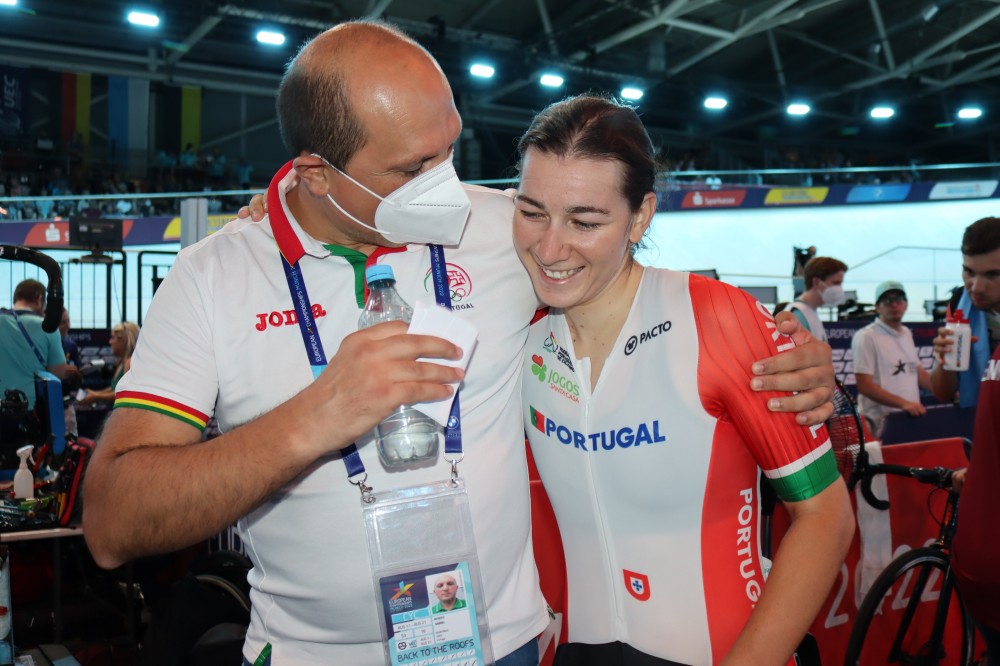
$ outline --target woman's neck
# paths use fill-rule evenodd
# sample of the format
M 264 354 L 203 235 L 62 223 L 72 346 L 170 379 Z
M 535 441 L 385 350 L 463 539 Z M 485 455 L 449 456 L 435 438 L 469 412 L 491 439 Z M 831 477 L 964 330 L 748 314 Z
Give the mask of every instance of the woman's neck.
M 615 279 L 613 283 L 594 300 L 565 309 L 564 313 L 573 340 L 575 353 L 578 358 L 591 358 L 591 386 L 596 385 L 605 361 L 608 357 L 630 311 L 644 271 L 641 265 L 629 259 L 627 265 Z

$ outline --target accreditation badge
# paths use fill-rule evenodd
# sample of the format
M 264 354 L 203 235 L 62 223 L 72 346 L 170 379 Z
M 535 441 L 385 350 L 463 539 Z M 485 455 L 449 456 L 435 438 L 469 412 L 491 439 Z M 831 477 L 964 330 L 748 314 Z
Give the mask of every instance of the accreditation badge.
M 380 606 L 380 624 L 386 663 L 395 666 L 445 665 L 450 666 L 483 666 L 494 663 L 477 554 L 464 480 L 457 479 L 373 494 L 373 501 L 363 504 L 364 517 L 376 596 Z

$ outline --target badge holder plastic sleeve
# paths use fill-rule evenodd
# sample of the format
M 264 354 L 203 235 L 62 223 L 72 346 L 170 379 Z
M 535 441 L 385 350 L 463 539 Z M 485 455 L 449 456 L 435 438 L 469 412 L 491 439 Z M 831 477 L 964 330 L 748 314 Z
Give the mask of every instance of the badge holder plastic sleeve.
M 494 664 L 481 576 L 466 489 L 462 478 L 418 486 L 374 493 L 374 502 L 362 505 L 376 597 L 379 601 L 379 623 L 387 665 L 414 666 L 425 663 L 461 666 Z M 464 596 L 458 595 L 465 607 L 458 604 L 454 610 L 433 612 L 437 603 L 433 589 L 434 581 L 443 576 L 454 578 Z

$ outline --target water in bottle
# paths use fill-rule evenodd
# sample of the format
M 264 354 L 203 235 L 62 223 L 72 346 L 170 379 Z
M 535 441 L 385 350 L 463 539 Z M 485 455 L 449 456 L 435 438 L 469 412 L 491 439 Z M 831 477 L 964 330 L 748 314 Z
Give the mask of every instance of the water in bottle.
M 435 421 L 421 412 L 403 404 L 376 426 L 374 433 L 377 448 L 381 461 L 387 466 L 397 466 L 437 459 L 442 429 Z M 366 278 L 369 288 L 369 295 L 359 321 L 359 330 L 382 322 L 395 321 L 409 322 L 412 316 L 412 308 L 400 297 L 395 288 L 395 277 L 390 265 L 374 265 L 366 269 Z

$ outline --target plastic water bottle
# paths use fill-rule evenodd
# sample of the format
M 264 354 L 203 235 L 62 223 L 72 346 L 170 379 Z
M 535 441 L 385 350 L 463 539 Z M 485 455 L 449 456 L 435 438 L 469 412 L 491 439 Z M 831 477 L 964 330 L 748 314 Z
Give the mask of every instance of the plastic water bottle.
M 437 458 L 442 429 L 435 421 L 416 409 L 403 405 L 398 408 L 375 427 L 374 436 L 381 461 L 387 466 L 393 467 L 433 460 Z M 395 288 L 395 277 L 390 265 L 374 265 L 366 269 L 366 280 L 369 287 L 369 295 L 359 320 L 359 330 L 384 322 L 395 321 L 409 322 L 413 312 L 411 307 L 400 297 Z
M 964 371 L 968 369 L 970 364 L 972 331 L 969 320 L 965 318 L 961 309 L 957 309 L 952 317 L 946 322 L 945 326 L 953 331 L 952 339 L 953 343 L 951 349 L 943 355 L 943 369 L 950 371 Z

